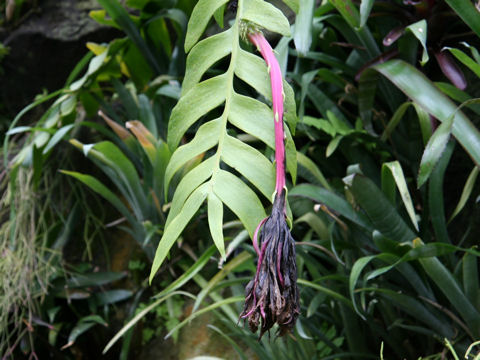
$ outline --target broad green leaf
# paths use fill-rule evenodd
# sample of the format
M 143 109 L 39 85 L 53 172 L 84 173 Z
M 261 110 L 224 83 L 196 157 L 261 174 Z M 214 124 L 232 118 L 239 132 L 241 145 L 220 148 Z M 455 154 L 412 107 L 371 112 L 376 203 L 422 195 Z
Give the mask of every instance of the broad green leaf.
M 174 108 L 172 112 L 168 126 L 168 143 L 171 150 L 176 149 L 180 140 L 190 126 L 202 116 L 225 101 L 225 97 L 227 92 L 228 82 L 228 78 L 224 75 L 220 75 L 198 84 L 193 88 L 184 96 L 180 100 Z
M 426 41 L 427 43 L 427 23 L 424 19 L 417 22 L 406 27 L 406 30 L 410 31 L 418 40 L 421 44 L 423 48 L 423 52 L 421 61 L 420 62 L 422 66 L 426 64 L 427 63 L 429 59 Z
M 182 232 L 188 223 L 195 214 L 208 195 L 208 184 L 204 184 L 196 189 L 188 198 L 180 211 L 170 223 L 166 226 L 162 237 L 157 248 L 153 262 L 149 279 L 150 283 L 169 252 L 171 248 Z
M 400 242 L 408 242 L 413 240 L 416 236 L 414 232 L 409 228 L 393 206 L 378 188 L 370 179 L 358 174 L 354 174 L 344 179 L 345 182 L 354 195 L 356 201 L 365 211 L 375 227 L 377 229 L 388 238 Z
M 467 0 L 446 0 L 446 2 L 462 19 L 476 34 L 478 36 L 480 36 L 480 15 L 477 9 L 471 1 Z
M 167 166 L 165 178 L 165 186 L 168 187 L 172 178 L 177 171 L 190 160 L 208 150 L 217 144 L 222 130 L 222 123 L 221 119 L 215 119 L 204 124 L 199 128 L 193 140 L 188 143 L 177 148 L 173 154 Z
M 457 107 L 427 78 L 420 72 L 412 66 L 400 60 L 392 60 L 373 67 L 394 83 L 397 87 L 429 113 L 438 119 L 443 122 L 448 120 L 450 116 L 455 113 L 455 118 L 453 122 L 452 130 L 453 134 L 478 166 L 480 163 L 480 133 L 467 117 L 461 111 L 455 112 Z
M 461 195 L 458 203 L 448 221 L 449 222 L 453 220 L 463 208 L 469 199 L 474 187 L 477 178 L 479 173 L 479 167 L 475 166 L 470 173 L 465 184 Z
M 417 231 L 419 230 L 416 216 L 413 204 L 408 188 L 403 172 L 401 165 L 397 160 L 392 162 L 384 163 L 382 166 L 382 186 L 383 184 L 384 172 L 388 171 L 390 173 L 396 184 L 408 214 L 414 226 Z
M 255 229 L 262 219 L 266 217 L 264 209 L 260 201 L 254 192 L 242 181 L 232 174 L 223 170 L 218 170 L 213 180 L 214 182 L 214 192 L 222 201 L 227 206 L 231 209 L 242 222 L 252 238 Z
M 208 201 L 208 221 L 210 232 L 212 236 L 214 243 L 221 255 L 222 259 L 226 260 L 223 232 L 223 204 L 219 198 L 212 192 L 208 194 L 207 203 Z
M 270 199 L 274 191 L 275 183 L 275 170 L 271 162 L 263 155 L 259 151 L 235 138 L 228 135 L 227 134 L 222 145 L 221 156 L 223 161 L 247 178 L 254 186 L 258 188 L 263 195 L 268 199 Z
M 293 36 L 294 40 L 295 47 L 301 55 L 305 55 L 307 51 L 309 51 L 312 40 L 312 25 L 315 0 L 299 0 L 299 10 L 297 14 L 295 23 L 294 32 Z
M 267 2 L 262 0 L 245 0 L 245 7 L 241 16 L 242 20 L 247 20 L 261 27 L 284 36 L 290 36 L 290 26 L 288 20 L 279 9 Z
M 188 23 L 188 28 L 185 40 L 185 52 L 189 52 L 191 48 L 195 45 L 201 36 L 205 29 L 210 19 L 213 15 L 215 11 L 229 0 L 199 0 L 193 10 Z
M 232 29 L 216 34 L 196 44 L 192 49 L 187 58 L 186 68 L 186 72 L 182 86 L 182 95 L 184 95 L 198 83 L 205 72 L 207 70 L 216 62 L 231 53 L 232 49 L 233 33 Z

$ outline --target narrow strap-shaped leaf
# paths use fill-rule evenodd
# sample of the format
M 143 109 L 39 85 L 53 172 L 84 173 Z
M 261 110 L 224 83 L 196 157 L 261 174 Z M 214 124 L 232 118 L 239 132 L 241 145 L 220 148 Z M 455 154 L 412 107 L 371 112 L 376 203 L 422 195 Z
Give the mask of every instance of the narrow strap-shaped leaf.
M 289 196 L 297 196 L 307 198 L 318 203 L 323 204 L 339 213 L 344 217 L 370 231 L 374 229 L 368 218 L 360 212 L 356 212 L 348 201 L 333 192 L 321 187 L 308 184 L 302 184 L 295 187 L 289 191 Z
M 477 9 L 470 0 L 446 0 L 446 2 L 462 19 L 479 37 L 480 35 L 480 15 Z
M 465 205 L 470 197 L 471 194 L 473 190 L 475 183 L 479 173 L 479 167 L 475 166 L 470 173 L 465 184 L 461 195 L 458 203 L 449 219 L 449 222 L 458 215 Z
M 266 217 L 264 209 L 258 198 L 252 190 L 244 183 L 234 175 L 224 170 L 218 170 L 214 185 L 214 192 L 235 214 L 242 222 L 252 238 L 255 230 L 255 229 L 262 219 Z
M 383 183 L 383 177 L 384 171 L 388 169 L 389 172 L 393 178 L 400 194 L 405 207 L 410 218 L 414 226 L 417 231 L 419 230 L 416 216 L 413 204 L 408 188 L 402 168 L 398 161 L 394 161 L 392 162 L 384 163 L 382 166 L 382 185 Z
M 462 317 L 475 337 L 480 336 L 480 314 L 465 296 L 454 277 L 440 261 L 437 257 L 430 258 L 419 259 L 419 261 L 428 275 L 440 289 L 450 302 L 454 308 Z
M 185 52 L 189 52 L 192 47 L 193 47 L 200 37 L 205 29 L 210 19 L 213 15 L 216 10 L 229 0 L 199 0 L 192 12 L 188 23 L 188 27 L 185 42 Z
M 72 171 L 61 170 L 61 173 L 71 176 L 82 182 L 94 191 L 100 195 L 108 201 L 124 216 L 128 219 L 131 224 L 136 223 L 130 212 L 120 199 L 109 189 L 106 186 L 93 176 Z
M 480 292 L 478 268 L 478 257 L 472 254 L 466 253 L 463 258 L 462 262 L 463 284 L 465 295 L 474 306 L 477 306 L 477 310 L 478 309 L 480 297 Z
M 442 122 L 447 120 L 455 111 L 457 106 L 450 100 L 428 79 L 419 71 L 412 66 L 400 60 L 391 60 L 374 67 L 390 80 L 401 90 L 415 102 Z M 480 166 L 480 133 L 463 112 L 459 111 L 455 114 L 452 130 L 453 134 L 471 157 L 476 164 Z
M 295 24 L 294 33 L 293 35 L 295 47 L 300 54 L 304 55 L 310 50 L 310 46 L 312 42 L 312 28 L 313 16 L 315 4 L 315 0 L 304 0 L 300 1 L 298 15 L 297 13 Z
M 413 240 L 416 236 L 414 232 L 409 228 L 393 206 L 381 191 L 371 180 L 364 176 L 355 174 L 345 180 L 359 205 L 363 208 L 374 225 L 378 230 L 388 238 L 400 242 L 408 242 Z
M 166 257 L 171 248 L 182 232 L 188 223 L 195 214 L 207 196 L 208 194 L 208 184 L 204 184 L 196 189 L 188 198 L 179 214 L 172 220 L 170 226 L 166 227 L 162 237 L 157 248 L 153 262 L 149 279 L 150 283 Z

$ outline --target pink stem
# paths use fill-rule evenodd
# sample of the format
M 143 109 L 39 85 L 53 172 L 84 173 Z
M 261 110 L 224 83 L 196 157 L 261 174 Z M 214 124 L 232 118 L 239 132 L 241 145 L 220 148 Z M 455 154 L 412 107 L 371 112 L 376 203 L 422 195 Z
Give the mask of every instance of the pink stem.
M 276 184 L 275 191 L 279 195 L 285 186 L 285 148 L 284 144 L 283 111 L 283 80 L 279 64 L 270 45 L 261 32 L 256 32 L 248 34 L 250 41 L 257 47 L 265 61 L 269 69 L 271 84 L 275 131 L 275 150 L 276 172 Z

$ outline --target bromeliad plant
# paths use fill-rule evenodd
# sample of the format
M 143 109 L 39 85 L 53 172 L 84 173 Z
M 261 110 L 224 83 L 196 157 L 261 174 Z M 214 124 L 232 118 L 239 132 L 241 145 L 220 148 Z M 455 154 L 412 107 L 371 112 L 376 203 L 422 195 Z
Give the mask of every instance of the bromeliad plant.
M 275 134 L 275 147 L 276 181 L 273 206 L 271 215 L 260 222 L 253 236 L 253 245 L 258 256 L 257 272 L 253 280 L 247 284 L 245 306 L 240 318 L 247 318 L 251 332 L 256 332 L 261 321 L 260 337 L 277 322 L 279 326 L 279 335 L 283 335 L 292 329 L 300 312 L 299 298 L 297 284 L 297 277 L 295 243 L 286 221 L 285 153 L 283 119 L 283 83 L 279 64 L 270 45 L 261 32 L 254 31 L 248 35 L 249 39 L 259 50 L 268 66 L 271 81 Z M 263 225 L 260 235 L 260 248 L 257 242 L 257 235 Z

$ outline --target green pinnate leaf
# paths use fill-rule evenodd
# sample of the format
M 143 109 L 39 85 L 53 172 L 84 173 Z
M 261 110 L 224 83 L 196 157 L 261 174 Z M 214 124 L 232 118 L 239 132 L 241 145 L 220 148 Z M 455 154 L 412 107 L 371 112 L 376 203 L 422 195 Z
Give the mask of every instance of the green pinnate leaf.
M 187 92 L 199 82 L 203 74 L 216 62 L 231 53 L 232 47 L 232 39 L 233 33 L 232 28 L 228 30 L 214 35 L 196 44 L 191 51 L 187 59 L 186 72 L 182 86 L 182 95 L 186 94 Z
M 268 2 L 261 0 L 247 0 L 245 3 L 245 8 L 242 14 L 242 20 L 246 20 L 252 22 L 261 27 L 280 34 L 284 36 L 290 36 L 290 26 L 288 21 L 281 11 Z
M 227 164 L 236 170 L 244 176 L 254 185 L 259 189 L 266 198 L 270 197 L 274 190 L 274 182 L 275 172 L 273 164 L 263 155 L 259 151 L 235 138 L 227 135 L 224 142 L 222 152 L 222 160 Z
M 198 210 L 207 196 L 208 194 L 208 184 L 204 184 L 196 189 L 188 198 L 183 207 L 181 212 L 171 221 L 170 226 L 166 226 L 164 233 L 157 248 L 150 275 L 150 283 L 158 270 L 166 257 L 171 248 L 182 232 L 188 223 Z
M 253 191 L 243 182 L 236 176 L 224 170 L 219 170 L 216 177 L 214 187 L 214 191 L 217 196 L 235 213 L 245 226 L 251 237 L 253 236 L 255 229 L 262 219 L 266 217 L 264 209 L 260 201 Z
M 200 0 L 196 5 L 190 17 L 188 24 L 188 28 L 185 41 L 185 51 L 188 52 L 198 40 L 201 36 L 205 29 L 210 19 L 218 8 L 224 4 L 229 0 Z
M 220 75 L 205 81 L 197 85 L 183 97 L 179 101 L 172 111 L 168 128 L 168 136 L 167 140 L 170 148 L 173 150 L 177 147 L 182 137 L 191 125 L 201 117 L 224 102 L 229 84 L 227 75 Z
M 226 259 L 224 242 L 223 235 L 223 204 L 221 200 L 212 192 L 208 196 L 208 218 L 209 228 L 214 242 L 219 252 L 224 260 Z

